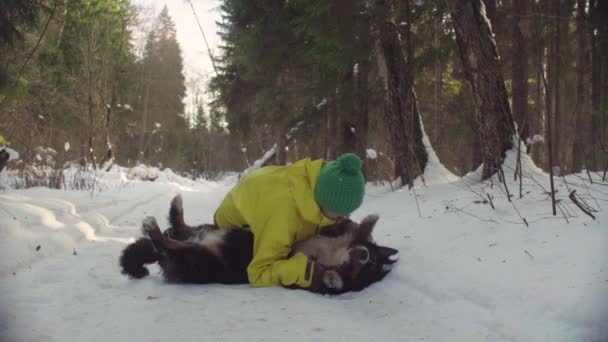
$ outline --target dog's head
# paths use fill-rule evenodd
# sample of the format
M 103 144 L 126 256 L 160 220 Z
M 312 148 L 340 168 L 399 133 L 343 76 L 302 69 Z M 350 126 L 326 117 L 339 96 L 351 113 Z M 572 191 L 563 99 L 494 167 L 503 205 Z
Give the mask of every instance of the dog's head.
M 320 233 L 326 236 L 337 237 L 347 235 L 351 235 L 351 241 L 348 250 L 348 256 L 347 261 L 338 266 L 337 270 L 343 281 L 343 285 L 341 289 L 333 289 L 332 292 L 337 292 L 341 293 L 351 291 L 360 291 L 373 283 L 382 280 L 384 276 L 390 272 L 394 263 L 398 260 L 397 256 L 398 250 L 392 248 L 379 245 L 373 240 L 372 235 L 373 230 L 379 218 L 377 215 L 369 215 L 359 223 L 352 221 L 344 221 L 326 229 Z

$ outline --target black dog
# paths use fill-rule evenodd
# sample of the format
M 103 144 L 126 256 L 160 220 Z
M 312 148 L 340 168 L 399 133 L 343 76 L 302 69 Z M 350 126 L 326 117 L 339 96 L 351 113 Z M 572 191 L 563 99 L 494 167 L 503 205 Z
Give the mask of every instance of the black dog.
M 176 195 L 171 204 L 169 219 L 171 226 L 163 234 L 152 216 L 143 220 L 142 231 L 146 237 L 141 238 L 124 249 L 120 258 L 122 273 L 134 278 L 141 278 L 150 274 L 144 265 L 158 262 L 167 281 L 181 283 L 212 283 L 235 284 L 248 283 L 246 270 L 253 256 L 253 235 L 250 230 L 241 228 L 227 229 L 219 229 L 213 225 L 189 226 L 184 222 L 182 199 Z M 397 250 L 377 245 L 371 238 L 372 231 L 378 219 L 378 215 L 369 215 L 359 224 L 352 221 L 345 221 L 322 229 L 320 233 L 304 240 L 293 243 L 291 254 L 301 252 L 327 268 L 322 280 L 323 287 L 316 292 L 326 293 L 340 293 L 360 290 L 382 279 L 390 270 L 396 259 Z

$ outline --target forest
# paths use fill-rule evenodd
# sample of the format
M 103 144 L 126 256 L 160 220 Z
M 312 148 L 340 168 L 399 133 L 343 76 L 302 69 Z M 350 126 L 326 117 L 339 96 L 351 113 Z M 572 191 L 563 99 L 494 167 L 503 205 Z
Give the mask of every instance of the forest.
M 539 167 L 558 175 L 590 170 L 605 174 L 608 164 L 608 1 L 594 0 L 258 0 L 221 0 L 218 26 L 222 44 L 213 56 L 214 74 L 196 86 L 198 94 L 194 106 L 185 106 L 186 89 L 182 53 L 176 35 L 175 23 L 166 6 L 158 13 L 125 0 L 3 0 L 0 4 L 0 143 L 20 152 L 20 160 L 9 167 L 24 170 L 40 164 L 58 170 L 71 166 L 103 170 L 115 165 L 130 167 L 142 164 L 166 168 L 193 178 L 213 178 L 229 171 L 242 171 L 269 152 L 273 153 L 268 163 L 283 164 L 307 157 L 331 159 L 350 150 L 363 157 L 368 181 L 400 180 L 406 186 L 424 172 L 428 157 L 423 141 L 426 136 L 442 164 L 459 176 L 482 167 L 484 179 L 501 172 L 505 151 L 522 146 Z

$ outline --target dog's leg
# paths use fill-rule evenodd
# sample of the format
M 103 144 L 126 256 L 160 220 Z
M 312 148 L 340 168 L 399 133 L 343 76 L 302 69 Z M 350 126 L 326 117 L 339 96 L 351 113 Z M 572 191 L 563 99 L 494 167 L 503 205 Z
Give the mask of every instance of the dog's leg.
M 154 246 L 158 251 L 169 250 L 173 250 L 181 248 L 186 246 L 190 246 L 190 243 L 175 240 L 165 237 L 161 231 L 154 217 L 150 216 L 144 219 L 142 225 L 142 233 L 146 236 L 153 242 Z
M 324 285 L 329 289 L 336 290 L 342 290 L 344 286 L 344 283 L 342 278 L 339 273 L 335 270 L 327 270 L 323 275 L 323 276 L 322 280 Z

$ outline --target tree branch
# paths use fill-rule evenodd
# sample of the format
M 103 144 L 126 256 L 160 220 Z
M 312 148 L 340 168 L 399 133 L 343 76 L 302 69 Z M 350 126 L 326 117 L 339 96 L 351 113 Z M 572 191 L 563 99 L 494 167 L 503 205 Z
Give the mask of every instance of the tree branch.
M 576 194 L 576 190 L 574 190 L 570 193 L 569 197 L 575 205 L 577 205 L 581 211 L 582 211 L 593 219 L 595 220 L 595 216 L 592 214 L 591 213 L 592 208 L 590 208 L 586 205 L 581 204 L 576 197 L 575 192 Z

